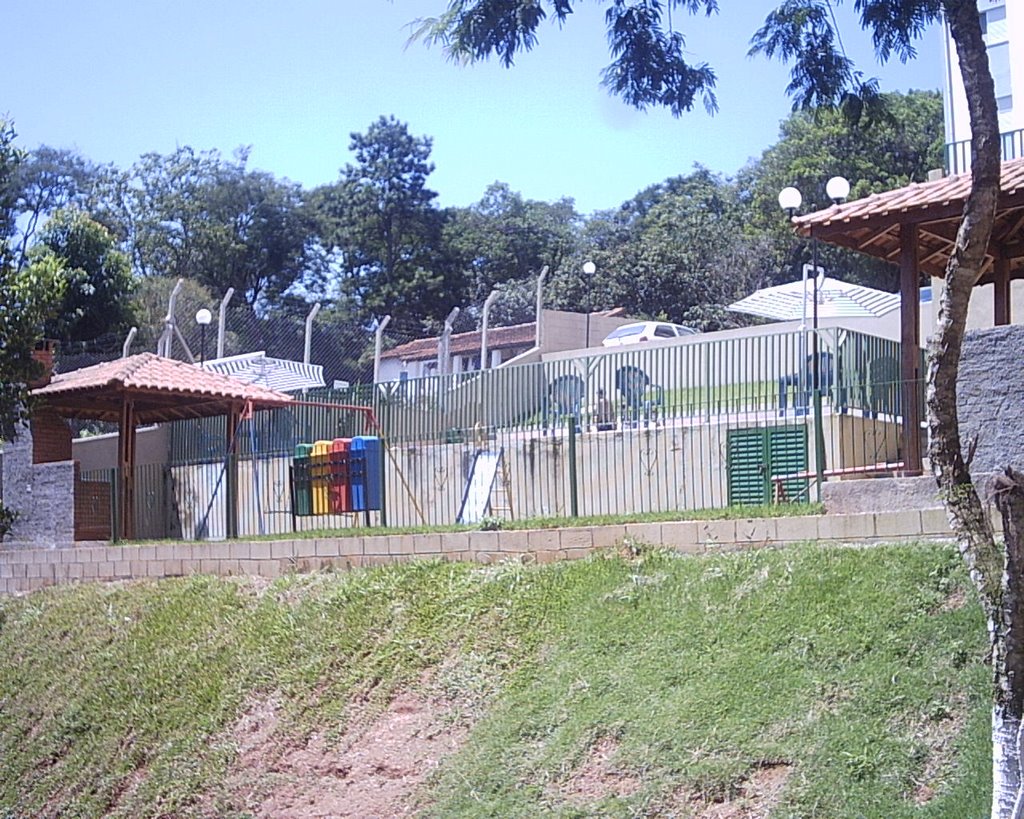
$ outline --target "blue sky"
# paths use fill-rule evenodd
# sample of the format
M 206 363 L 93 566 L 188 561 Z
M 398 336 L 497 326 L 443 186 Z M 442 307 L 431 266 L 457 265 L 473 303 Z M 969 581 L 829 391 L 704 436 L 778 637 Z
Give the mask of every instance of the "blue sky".
M 780 64 L 746 57 L 749 38 L 776 3 L 771 0 L 723 0 L 721 13 L 710 19 L 675 16 L 693 60 L 709 62 L 717 71 L 720 112 L 712 118 L 701 107 L 677 120 L 662 111 L 639 112 L 608 96 L 599 85 L 600 70 L 608 63 L 601 4 L 583 1 L 564 29 L 544 23 L 539 46 L 506 71 L 494 61 L 462 68 L 446 61 L 439 49 L 408 43 L 410 21 L 442 12 L 447 0 L 246 0 L 32 0 L 5 5 L 5 75 L 0 110 L 14 118 L 22 148 L 42 144 L 77 149 L 90 159 L 128 167 L 144 152 L 168 153 L 180 144 L 230 153 L 238 145 L 252 145 L 250 165 L 310 186 L 334 181 L 347 160 L 350 132 L 361 132 L 380 115 L 395 115 L 415 134 L 432 137 L 435 169 L 428 182 L 442 205 L 464 206 L 479 200 L 488 184 L 499 179 L 531 199 L 574 198 L 581 213 L 617 206 L 644 187 L 702 165 L 730 176 L 777 139 L 778 125 L 792 107 L 784 93 L 789 71 Z M 936 89 L 941 85 L 941 33 L 937 28 L 925 34 L 916 62 L 879 67 L 873 60 L 868 38 L 856 27 L 849 2 L 839 8 L 847 46 L 868 75 L 881 77 L 883 90 Z

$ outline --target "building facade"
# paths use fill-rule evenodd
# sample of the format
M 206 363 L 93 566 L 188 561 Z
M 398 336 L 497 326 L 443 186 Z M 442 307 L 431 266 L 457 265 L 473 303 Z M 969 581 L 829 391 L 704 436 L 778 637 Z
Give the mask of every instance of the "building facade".
M 1024 107 L 1024 4 L 1017 0 L 978 0 L 982 29 L 986 41 L 989 61 L 995 87 L 1004 160 L 1024 157 Z M 969 169 L 970 159 L 969 143 L 971 132 L 967 103 L 954 44 L 947 24 L 944 28 L 945 50 L 944 106 L 947 173 L 961 173 Z

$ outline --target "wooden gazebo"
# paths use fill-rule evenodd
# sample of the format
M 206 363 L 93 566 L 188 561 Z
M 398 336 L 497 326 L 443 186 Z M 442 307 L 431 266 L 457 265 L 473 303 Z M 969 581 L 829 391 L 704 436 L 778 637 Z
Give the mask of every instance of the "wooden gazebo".
M 134 537 L 134 474 L 137 425 L 224 415 L 226 420 L 227 453 L 235 453 L 235 434 L 244 411 L 287 405 L 293 401 L 288 395 L 202 369 L 194 365 L 148 353 L 141 354 L 54 376 L 50 383 L 31 391 L 32 395 L 63 417 L 113 422 L 119 425 L 118 469 L 120 476 L 118 519 L 120 535 L 128 540 Z M 237 510 L 237 459 L 229 456 L 226 488 L 231 510 Z M 236 514 L 228 514 L 228 536 L 237 535 Z
M 903 441 L 904 469 L 909 475 L 922 472 L 920 433 L 922 414 L 919 393 L 914 384 L 925 375 L 919 371 L 918 340 L 920 336 L 920 284 L 922 275 L 943 278 L 971 186 L 969 173 L 908 186 L 831 207 L 793 219 L 797 233 L 864 253 L 898 265 L 900 272 L 901 312 L 901 380 L 904 386 Z M 994 284 L 994 320 L 997 325 L 1010 323 L 1010 281 L 1024 278 L 1024 159 L 1002 163 L 1000 198 L 984 271 L 978 284 Z

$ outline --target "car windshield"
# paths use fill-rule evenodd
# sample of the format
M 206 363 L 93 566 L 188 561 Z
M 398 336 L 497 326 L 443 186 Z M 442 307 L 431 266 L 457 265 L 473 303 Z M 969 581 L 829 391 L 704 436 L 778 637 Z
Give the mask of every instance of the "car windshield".
M 644 329 L 644 325 L 625 325 L 618 328 L 608 335 L 607 338 L 620 338 L 635 335 L 642 333 Z

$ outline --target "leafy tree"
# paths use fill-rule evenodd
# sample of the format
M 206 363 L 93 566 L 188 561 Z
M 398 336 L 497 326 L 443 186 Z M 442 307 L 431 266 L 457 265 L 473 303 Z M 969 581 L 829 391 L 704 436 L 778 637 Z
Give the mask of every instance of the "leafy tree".
M 597 215 L 588 222 L 583 241 L 585 249 L 573 262 L 568 273 L 557 278 L 552 288 L 556 301 L 569 307 L 582 305 L 592 309 L 625 308 L 629 314 L 678 322 L 709 331 L 735 325 L 739 317 L 726 311 L 725 307 L 764 280 L 764 253 L 752 251 L 760 246 L 759 240 L 742 236 L 747 212 L 736 185 L 701 167 L 689 175 L 676 177 L 644 189 L 617 211 Z M 598 272 L 585 280 L 581 273 L 584 260 L 594 261 Z
M 17 235 L 16 264 L 20 267 L 27 262 L 29 250 L 38 230 L 45 221 L 59 210 L 74 207 L 88 212 L 94 203 L 100 180 L 105 172 L 74 151 L 41 146 L 28 154 L 19 168 L 16 182 L 18 197 L 17 206 L 20 228 Z
M 971 478 L 959 433 L 956 393 L 960 354 L 971 292 L 983 272 L 999 196 L 1001 164 L 997 104 L 976 0 L 857 0 L 862 26 L 870 31 L 878 58 L 912 59 L 915 40 L 928 25 L 944 17 L 956 49 L 971 121 L 971 188 L 947 267 L 936 332 L 929 345 L 927 406 L 931 440 L 928 454 L 963 554 L 989 620 L 994 677 L 993 730 L 993 816 L 1019 816 L 1024 811 L 1021 736 L 1024 719 L 1024 476 L 1008 466 L 999 494 L 1006 546 L 998 545 Z M 608 37 L 615 60 L 604 79 L 613 91 L 636 105 L 666 105 L 677 115 L 689 110 L 698 94 L 713 109 L 714 73 L 706 66 L 690 66 L 685 59 L 682 35 L 672 30 L 670 11 L 680 7 L 695 13 L 716 11 L 716 0 L 607 0 Z M 785 0 L 753 36 L 751 53 L 780 58 L 792 66 L 788 91 L 802 108 L 838 106 L 853 117 L 877 110 L 877 83 L 859 73 L 844 52 L 829 0 Z M 537 29 L 549 10 L 563 24 L 573 11 L 574 0 L 452 0 L 443 15 L 420 23 L 419 36 L 443 45 L 450 57 L 475 61 L 494 53 L 510 66 L 517 51 L 535 46 Z
M 42 338 L 44 324 L 54 313 L 60 298 L 63 284 L 59 262 L 55 259 L 45 259 L 19 269 L 15 264 L 10 239 L 15 229 L 14 216 L 17 195 L 15 180 L 24 155 L 14 144 L 16 135 L 12 124 L 0 118 L 0 238 L 0 440 L 12 440 L 17 433 L 20 422 L 26 418 L 27 397 L 26 384 L 39 375 L 38 368 L 32 358 L 32 351 L 37 341 Z
M 177 283 L 177 279 L 161 276 L 150 276 L 140 279 L 131 297 L 131 305 L 138 330 L 132 345 L 132 352 L 156 352 L 158 342 L 164 330 L 164 323 L 171 293 Z M 217 330 L 216 323 L 220 298 L 203 285 L 193 280 L 184 279 L 176 300 L 175 312 L 179 329 L 194 354 L 198 355 L 201 338 L 201 332 L 193 319 L 198 309 L 209 309 L 215 318 L 208 330 L 207 344 L 212 358 Z M 173 350 L 177 357 L 180 349 L 176 341 Z M 242 351 L 233 349 L 228 354 Z M 226 344 L 234 340 L 226 339 Z
M 114 223 L 130 255 L 135 272 L 141 276 L 158 275 L 195 279 L 222 294 L 230 286 L 252 307 L 285 292 L 305 276 L 313 258 L 310 241 L 312 227 L 299 186 L 277 180 L 272 175 L 247 169 L 248 149 L 238 150 L 233 161 L 225 161 L 217 151 L 199 152 L 186 146 L 167 156 L 147 154 L 126 174 L 111 173 L 104 183 L 109 219 Z
M 944 139 L 941 96 L 935 92 L 913 91 L 907 94 L 893 93 L 879 95 L 883 109 L 854 122 L 839 109 L 797 110 L 781 124 L 779 141 L 739 175 L 739 186 L 750 191 L 751 209 L 747 231 L 768 234 L 774 242 L 780 283 L 803 263 L 810 262 L 810 242 L 795 243 L 777 204 L 778 191 L 789 185 L 797 187 L 806 198 L 802 210 L 811 211 L 829 206 L 823 181 L 838 174 L 851 180 L 851 198 L 855 199 L 915 182 L 926 181 L 929 170 L 942 167 Z M 893 266 L 842 248 L 821 246 L 819 262 L 832 276 L 892 291 L 898 290 L 898 271 Z
M 392 118 L 380 117 L 364 134 L 352 133 L 350 147 L 356 162 L 345 166 L 338 182 L 315 191 L 314 201 L 322 222 L 320 230 L 324 246 L 334 250 L 341 276 L 340 293 L 354 299 L 364 317 L 393 311 L 421 318 L 448 312 L 444 305 L 457 303 L 461 283 L 458 271 L 441 264 L 443 256 L 439 253 L 443 216 L 432 204 L 437 194 L 427 188 L 427 178 L 435 166 L 430 162 L 431 139 L 411 135 L 406 125 Z
M 564 199 L 551 203 L 525 199 L 505 183 L 495 182 L 487 188 L 481 200 L 470 207 L 451 211 L 444 229 L 443 239 L 448 250 L 467 271 L 467 301 L 482 302 L 495 286 L 536 276 L 545 265 L 553 269 L 559 269 L 578 246 L 581 220 L 574 207 L 572 200 Z
M 52 258 L 60 265 L 65 283 L 58 315 L 46 323 L 46 336 L 63 342 L 88 341 L 108 333 L 121 334 L 131 326 L 133 319 L 129 298 L 136 284 L 126 255 L 116 249 L 113 237 L 108 230 L 80 210 L 57 210 L 43 229 L 32 256 L 36 260 Z

